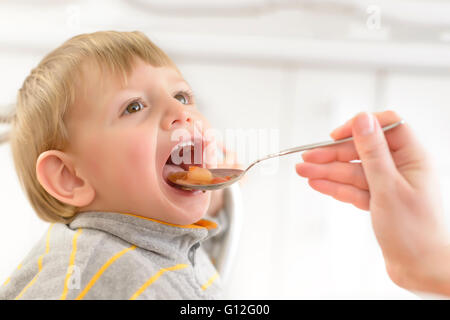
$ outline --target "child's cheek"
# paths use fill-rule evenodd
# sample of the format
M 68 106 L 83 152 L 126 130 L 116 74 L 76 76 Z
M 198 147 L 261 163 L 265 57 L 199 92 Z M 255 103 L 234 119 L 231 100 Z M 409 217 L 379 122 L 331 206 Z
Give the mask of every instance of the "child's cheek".
M 109 157 L 109 149 L 108 144 L 100 139 L 92 138 L 94 139 L 86 139 L 84 142 L 84 147 L 82 150 L 82 156 L 85 167 L 91 180 L 100 181 L 107 175 L 110 170 L 111 161 L 106 161 Z
M 127 171 L 129 177 L 134 179 L 133 183 L 139 183 L 143 179 L 149 179 L 150 172 L 154 171 L 155 165 L 155 146 L 152 138 L 150 137 L 140 136 L 142 137 L 134 137 L 129 139 L 123 149 L 125 153 L 122 158 L 124 159 L 124 171 Z

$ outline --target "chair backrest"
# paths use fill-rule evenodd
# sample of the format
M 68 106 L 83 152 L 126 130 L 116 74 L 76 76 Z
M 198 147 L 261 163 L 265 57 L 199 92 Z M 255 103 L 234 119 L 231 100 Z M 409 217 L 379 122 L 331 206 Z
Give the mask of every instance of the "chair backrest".
M 239 240 L 243 223 L 243 205 L 241 192 L 239 183 L 236 183 L 224 190 L 224 207 L 227 214 L 228 226 L 227 231 L 224 237 L 221 249 L 216 259 L 216 267 L 224 284 L 228 282 L 229 278 L 235 259 L 239 243 Z

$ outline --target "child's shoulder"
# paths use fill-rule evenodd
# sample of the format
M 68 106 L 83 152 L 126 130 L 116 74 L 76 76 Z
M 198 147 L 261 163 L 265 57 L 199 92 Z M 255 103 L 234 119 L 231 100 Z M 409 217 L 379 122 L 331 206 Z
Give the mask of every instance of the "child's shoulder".
M 53 255 L 49 251 L 49 258 L 54 264 L 58 264 L 57 260 L 61 260 L 61 264 L 69 267 L 73 265 L 81 271 L 88 269 L 97 269 L 108 266 L 109 267 L 113 264 L 120 264 L 127 260 L 128 267 L 133 269 L 142 260 L 142 256 L 148 255 L 148 252 L 144 252 L 135 245 L 126 241 L 121 238 L 114 235 L 114 234 L 93 228 L 79 228 L 75 229 L 63 224 L 54 224 L 53 247 L 54 245 Z M 144 260 L 148 263 L 148 258 Z
M 5 299 L 58 299 L 62 298 L 73 299 L 78 297 L 82 298 L 89 291 L 95 292 L 102 288 L 108 287 L 108 284 L 115 285 L 128 276 L 127 272 L 136 276 L 140 270 L 152 269 L 153 259 L 138 251 L 136 246 L 125 241 L 120 238 L 106 232 L 90 228 L 80 228 L 74 229 L 64 224 L 56 223 L 51 225 L 14 272 L 0 290 L 0 298 Z M 155 264 L 154 269 L 158 268 Z M 144 264 L 146 268 L 142 268 Z

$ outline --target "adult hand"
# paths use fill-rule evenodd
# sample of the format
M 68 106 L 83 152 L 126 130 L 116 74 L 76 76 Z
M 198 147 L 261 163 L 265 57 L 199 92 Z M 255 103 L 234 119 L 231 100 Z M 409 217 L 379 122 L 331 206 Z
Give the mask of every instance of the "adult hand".
M 354 141 L 339 145 L 312 150 L 302 154 L 304 162 L 297 164 L 296 169 L 298 174 L 309 179 L 310 186 L 317 191 L 331 196 L 340 201 L 351 203 L 362 210 L 370 210 L 373 227 L 384 257 L 388 274 L 395 283 L 407 289 L 432 292 L 450 295 L 450 251 L 448 231 L 445 226 L 441 199 L 438 184 L 426 153 L 417 140 L 408 124 L 401 125 L 383 134 L 381 127 L 399 121 L 400 117 L 391 111 L 372 114 L 361 113 L 331 133 L 332 139 L 341 139 L 353 135 Z

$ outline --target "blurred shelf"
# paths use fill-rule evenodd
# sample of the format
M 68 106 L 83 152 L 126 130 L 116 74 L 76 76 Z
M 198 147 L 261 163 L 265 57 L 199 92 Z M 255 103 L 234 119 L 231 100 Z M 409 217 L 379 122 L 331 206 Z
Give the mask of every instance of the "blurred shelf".
M 354 68 L 376 68 L 439 71 L 448 72 L 450 67 L 450 46 L 415 43 L 370 42 L 346 41 L 329 41 L 275 37 L 224 35 L 192 34 L 183 34 L 163 32 L 146 33 L 152 40 L 178 62 L 183 61 L 201 62 L 207 64 L 225 64 L 229 63 L 264 66 L 318 66 Z M 54 48 L 68 38 L 67 34 L 54 32 L 51 37 L 43 38 L 28 35 L 5 37 L 0 38 L 0 49 L 3 54 L 37 54 L 42 55 Z

